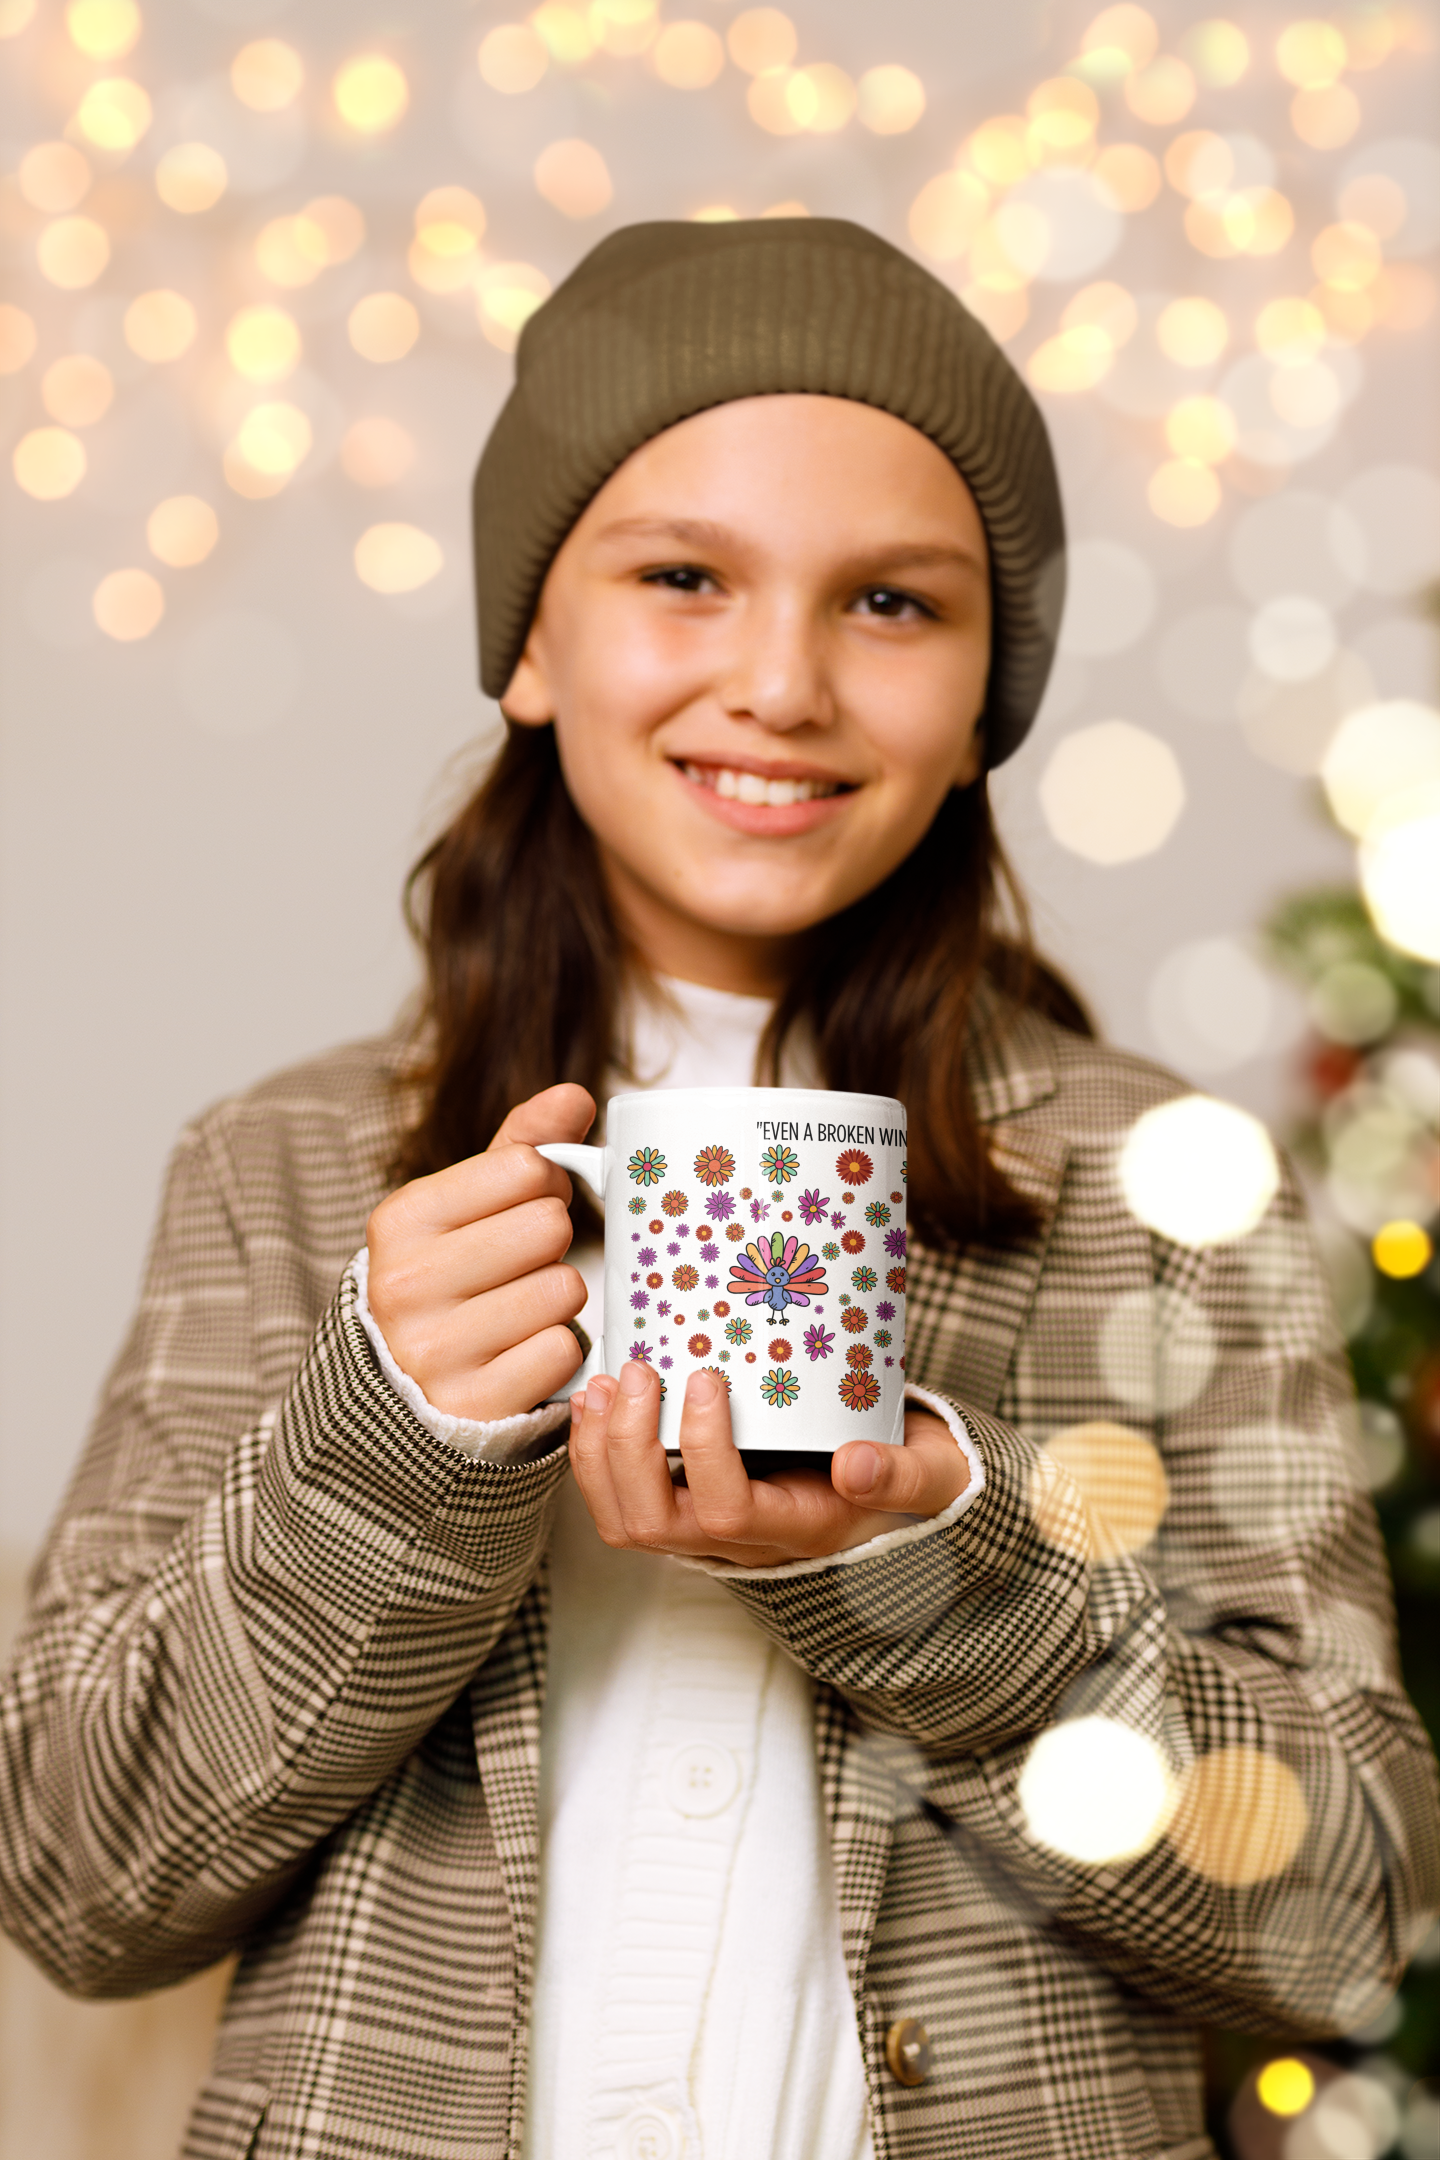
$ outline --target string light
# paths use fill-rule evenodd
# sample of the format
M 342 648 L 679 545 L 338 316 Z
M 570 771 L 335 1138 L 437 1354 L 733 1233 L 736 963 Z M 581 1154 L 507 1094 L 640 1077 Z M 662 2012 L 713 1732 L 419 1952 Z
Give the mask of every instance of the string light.
M 305 80 L 304 63 L 296 49 L 279 39 L 267 38 L 248 43 L 235 55 L 230 71 L 232 89 L 241 103 L 251 110 L 268 113 L 284 110 L 298 97 Z

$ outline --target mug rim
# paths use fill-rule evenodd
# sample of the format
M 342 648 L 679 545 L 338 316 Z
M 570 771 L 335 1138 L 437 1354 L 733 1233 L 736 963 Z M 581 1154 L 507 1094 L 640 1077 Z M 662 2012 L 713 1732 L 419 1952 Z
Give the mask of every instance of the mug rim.
M 887 1106 L 896 1110 L 908 1126 L 908 1111 L 900 1099 L 859 1091 L 780 1087 L 720 1085 L 712 1087 L 631 1089 L 607 1098 L 605 1110 L 632 1102 L 684 1104 L 702 1097 L 708 1100 L 727 1096 L 747 1100 L 761 1098 L 810 1101 L 818 1103 L 860 1102 Z

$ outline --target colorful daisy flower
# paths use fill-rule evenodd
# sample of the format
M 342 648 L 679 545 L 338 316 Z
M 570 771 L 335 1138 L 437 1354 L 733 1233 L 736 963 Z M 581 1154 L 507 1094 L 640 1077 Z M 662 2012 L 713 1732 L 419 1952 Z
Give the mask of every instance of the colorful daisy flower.
M 866 1241 L 863 1233 L 856 1229 L 850 1229 L 845 1232 L 840 1241 L 843 1251 L 852 1254 L 858 1253 L 864 1250 Z
M 817 1186 L 800 1192 L 797 1203 L 802 1220 L 808 1227 L 824 1222 L 829 1206 L 828 1197 L 821 1195 Z
M 881 1227 L 891 1220 L 891 1207 L 885 1201 L 877 1199 L 868 1203 L 864 1211 L 864 1219 L 873 1227 Z
M 730 1307 L 728 1302 L 724 1300 L 720 1300 L 716 1302 L 714 1309 L 717 1317 L 724 1319 L 730 1312 Z
M 807 1328 L 802 1339 L 802 1347 L 812 1362 L 827 1358 L 832 1352 L 836 1336 L 817 1323 Z
M 773 1407 L 781 1408 L 793 1405 L 798 1398 L 800 1391 L 800 1380 L 796 1374 L 786 1368 L 775 1368 L 768 1371 L 760 1381 L 760 1391 L 765 1401 Z
M 819 1258 L 793 1236 L 787 1238 L 777 1230 L 754 1239 L 731 1264 L 730 1294 L 743 1296 L 748 1304 L 767 1306 L 775 1321 L 783 1321 L 791 1304 L 807 1306 L 815 1296 L 824 1296 L 828 1287 Z
M 892 1332 L 887 1328 L 882 1327 L 875 1331 L 874 1339 L 876 1346 L 882 1350 L 887 1350 L 891 1347 L 893 1340 Z
M 906 1291 L 906 1270 L 903 1265 L 890 1268 L 886 1274 L 886 1286 L 897 1296 L 904 1296 Z
M 672 1218 L 682 1217 L 687 1211 L 688 1205 L 687 1195 L 681 1189 L 671 1189 L 663 1195 L 661 1203 L 663 1215 Z
M 672 1308 L 670 1301 L 666 1300 L 657 1301 L 656 1310 L 657 1316 L 663 1319 L 669 1316 Z
M 692 1357 L 701 1358 L 708 1356 L 712 1348 L 711 1338 L 703 1332 L 696 1332 L 690 1336 L 687 1342 L 687 1350 Z
M 873 1361 L 873 1353 L 869 1345 L 864 1343 L 855 1343 L 848 1346 L 845 1354 L 847 1366 L 856 1370 L 862 1370 L 869 1367 Z
M 631 1293 L 630 1300 L 631 1308 L 638 1312 L 646 1310 L 649 1305 L 649 1295 L 644 1289 L 638 1289 Z
M 746 1234 L 744 1226 L 739 1221 L 727 1223 L 726 1230 L 726 1236 L 729 1241 L 739 1242 L 744 1239 Z
M 874 1408 L 880 1399 L 880 1384 L 872 1373 L 865 1371 L 846 1370 L 840 1377 L 838 1391 L 841 1401 L 852 1411 L 865 1411 Z
M 677 1290 L 689 1292 L 699 1285 L 699 1273 L 695 1267 L 687 1263 L 683 1263 L 673 1270 L 671 1280 Z
M 875 1308 L 877 1318 L 886 1323 L 895 1317 L 896 1307 L 888 1300 L 881 1300 Z
M 716 1222 L 727 1221 L 735 1211 L 735 1201 L 730 1193 L 723 1191 L 715 1191 L 710 1194 L 706 1201 L 707 1214 Z
M 907 1236 L 904 1227 L 895 1227 L 887 1232 L 884 1240 L 885 1250 L 894 1259 L 903 1260 L 906 1256 Z
M 630 1178 L 645 1187 L 657 1185 L 664 1176 L 667 1165 L 665 1156 L 657 1149 L 650 1147 L 641 1147 L 632 1154 L 627 1165 Z
M 838 1243 L 831 1241 L 826 1241 L 821 1248 L 822 1257 L 831 1262 L 839 1258 L 840 1250 Z
M 783 1363 L 789 1359 L 793 1353 L 789 1340 L 782 1337 L 771 1337 L 767 1344 L 767 1355 L 778 1364 Z
M 867 1315 L 862 1307 L 852 1305 L 845 1310 L 841 1317 L 841 1325 L 848 1333 L 862 1333 L 868 1325 Z
M 783 1186 L 791 1182 L 798 1173 L 799 1167 L 798 1155 L 789 1147 L 777 1144 L 764 1152 L 760 1159 L 761 1172 L 768 1184 Z
M 867 1265 L 862 1265 L 853 1271 L 851 1281 L 856 1290 L 867 1294 L 877 1288 L 878 1278 L 874 1269 Z
M 750 1203 L 750 1212 L 752 1223 L 761 1223 L 769 1217 L 770 1211 L 770 1204 L 763 1199 L 757 1198 Z
M 694 1174 L 707 1187 L 722 1186 L 734 1176 L 736 1166 L 733 1154 L 721 1144 L 712 1143 L 701 1147 L 694 1160 Z
M 652 1355 L 650 1346 L 642 1340 L 632 1343 L 628 1351 L 629 1358 L 633 1361 L 650 1364 Z
M 644 1214 L 646 1205 L 644 1197 L 638 1194 L 629 1200 L 629 1212 L 633 1215 L 638 1216 Z
M 845 1216 L 842 1210 L 836 1210 L 831 1215 L 830 1220 L 832 1228 L 843 1229 L 845 1222 Z
M 741 1317 L 736 1317 L 729 1320 L 725 1327 L 726 1339 L 735 1345 L 742 1346 L 751 1340 L 754 1332 L 752 1323 Z
M 836 1173 L 844 1187 L 863 1186 L 873 1176 L 874 1166 L 872 1159 L 860 1149 L 844 1149 L 836 1161 Z
M 663 1275 L 657 1271 L 652 1271 L 646 1278 L 647 1286 L 652 1289 L 659 1289 L 663 1284 Z
M 638 1263 L 643 1267 L 649 1267 L 653 1265 L 657 1257 L 655 1247 L 647 1245 L 639 1249 L 636 1256 Z

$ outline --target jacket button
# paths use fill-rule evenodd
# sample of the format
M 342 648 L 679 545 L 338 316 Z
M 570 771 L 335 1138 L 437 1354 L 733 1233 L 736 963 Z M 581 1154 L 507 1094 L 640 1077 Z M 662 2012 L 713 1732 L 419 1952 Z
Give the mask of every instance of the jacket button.
M 886 2034 L 885 2051 L 887 2063 L 894 2077 L 904 2086 L 917 2087 L 925 2082 L 932 2066 L 933 2052 L 928 2032 L 921 2021 L 911 2018 L 904 2018 L 892 2024 Z

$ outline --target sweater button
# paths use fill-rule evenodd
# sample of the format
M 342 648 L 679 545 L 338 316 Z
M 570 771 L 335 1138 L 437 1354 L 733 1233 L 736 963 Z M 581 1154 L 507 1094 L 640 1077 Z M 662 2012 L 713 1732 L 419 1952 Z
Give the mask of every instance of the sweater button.
M 684 1817 L 709 1818 L 725 1811 L 740 1789 L 742 1771 L 732 1750 L 709 1741 L 697 1741 L 680 1748 L 672 1758 L 666 1776 L 666 1793 L 672 1807 Z
M 932 2065 L 933 2053 L 928 2033 L 920 2020 L 905 2018 L 892 2023 L 886 2035 L 885 2050 L 887 2064 L 895 2078 L 906 2087 L 918 2087 L 926 2081 Z
M 670 2110 L 643 2105 L 631 2113 L 621 2127 L 617 2148 L 623 2160 L 680 2160 L 684 2139 L 684 2131 L 678 2119 Z

